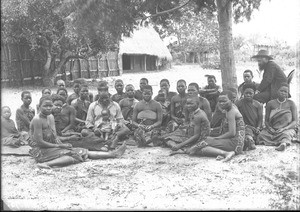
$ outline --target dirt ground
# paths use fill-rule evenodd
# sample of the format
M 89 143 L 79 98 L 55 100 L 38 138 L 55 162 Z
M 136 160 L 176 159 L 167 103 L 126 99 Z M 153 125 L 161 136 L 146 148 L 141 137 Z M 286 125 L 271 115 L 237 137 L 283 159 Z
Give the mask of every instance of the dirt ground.
M 249 151 L 235 157 L 227 163 L 217 161 L 213 158 L 201 158 L 182 155 L 168 156 L 170 150 L 158 147 L 146 148 L 140 148 L 129 146 L 124 155 L 120 159 L 91 160 L 80 164 L 49 170 L 41 170 L 36 167 L 36 163 L 30 156 L 1 156 L 2 199 L 12 210 L 109 210 L 113 209 L 122 210 L 126 209 L 131 210 L 143 209 L 147 210 L 172 209 L 299 209 L 300 201 L 300 175 L 299 163 L 300 151 L 298 143 L 294 143 L 284 152 L 276 152 L 273 147 L 259 146 L 255 151 Z M 220 85 L 221 83 L 221 74 L 217 71 L 203 71 L 197 64 L 189 66 L 175 66 L 169 71 L 132 74 L 125 74 L 121 77 L 107 79 L 110 83 L 110 91 L 114 94 L 113 83 L 116 78 L 122 78 L 125 84 L 131 83 L 138 87 L 138 82 L 141 77 L 147 77 L 154 88 L 154 94 L 158 91 L 159 79 L 168 78 L 171 83 L 171 90 L 175 90 L 176 81 L 181 78 L 185 79 L 188 83 L 197 81 L 201 87 L 206 84 L 205 73 L 215 74 Z M 12 119 L 16 116 L 14 112 L 21 104 L 20 95 L 21 89 L 2 89 L 2 105 L 9 105 L 13 111 Z M 32 106 L 35 107 L 41 95 L 41 89 L 29 87 L 27 89 L 32 92 L 33 98 Z M 237 65 L 238 75 L 238 83 L 242 82 L 242 72 L 246 67 Z M 256 70 L 256 63 L 251 63 L 249 69 Z M 257 73 L 255 73 L 255 81 L 260 82 Z M 92 92 L 96 95 L 96 88 L 91 88 Z M 296 91 L 291 89 L 293 98 Z M 294 80 L 293 85 L 295 89 L 297 84 Z

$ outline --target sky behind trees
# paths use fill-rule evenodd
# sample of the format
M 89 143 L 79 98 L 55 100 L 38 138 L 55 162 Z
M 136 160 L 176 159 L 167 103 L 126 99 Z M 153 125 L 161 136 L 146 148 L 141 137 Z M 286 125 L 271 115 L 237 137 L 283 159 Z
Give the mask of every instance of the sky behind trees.
M 266 35 L 269 37 L 286 41 L 290 45 L 295 45 L 298 40 L 299 40 L 300 36 L 300 0 L 270 0 L 263 0 L 259 10 L 253 12 L 251 20 L 249 22 L 245 21 L 241 23 L 233 25 L 233 36 L 240 34 L 244 36 L 248 36 L 252 34 L 259 34 L 263 36 Z

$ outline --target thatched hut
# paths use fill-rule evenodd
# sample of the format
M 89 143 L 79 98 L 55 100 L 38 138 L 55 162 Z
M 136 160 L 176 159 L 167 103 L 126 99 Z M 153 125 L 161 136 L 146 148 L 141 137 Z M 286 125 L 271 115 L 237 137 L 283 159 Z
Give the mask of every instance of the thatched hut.
M 119 49 L 119 53 L 122 59 L 122 68 L 124 73 L 129 72 L 145 71 L 156 70 L 165 68 L 169 64 L 172 59 L 172 57 L 168 49 L 164 44 L 159 35 L 152 27 L 148 26 L 146 27 L 142 27 L 138 29 L 134 30 L 130 37 L 123 37 L 123 39 L 120 43 Z

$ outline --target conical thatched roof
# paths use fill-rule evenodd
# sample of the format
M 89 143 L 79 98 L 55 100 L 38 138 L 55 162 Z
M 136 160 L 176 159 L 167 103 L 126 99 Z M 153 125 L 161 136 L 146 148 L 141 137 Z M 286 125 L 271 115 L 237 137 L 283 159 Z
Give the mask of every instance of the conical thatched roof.
M 148 26 L 149 27 L 142 27 L 138 29 L 135 29 L 132 34 L 131 37 L 123 37 L 123 39 L 120 43 L 120 47 L 119 52 L 121 54 L 145 54 L 150 55 L 157 56 L 160 58 L 166 58 L 166 59 L 171 61 L 172 57 L 168 49 L 164 44 L 159 35 L 153 28 Z

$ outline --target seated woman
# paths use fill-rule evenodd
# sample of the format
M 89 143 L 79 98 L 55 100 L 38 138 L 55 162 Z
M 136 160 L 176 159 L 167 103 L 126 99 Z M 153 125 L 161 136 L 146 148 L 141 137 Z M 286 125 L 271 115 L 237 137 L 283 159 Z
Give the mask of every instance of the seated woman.
M 210 129 L 209 122 L 205 113 L 199 107 L 200 100 L 196 97 L 188 97 L 186 104 L 187 109 L 190 115 L 188 121 L 188 126 L 181 126 L 174 131 L 165 135 L 161 136 L 167 146 L 171 147 L 172 151 L 171 155 L 183 153 L 186 153 L 186 149 L 196 144 L 197 142 L 205 140 L 209 133 Z
M 11 118 L 10 120 L 11 115 L 11 111 L 9 107 L 8 106 L 4 106 L 2 107 L 1 126 L 1 144 L 5 146 L 18 147 L 23 145 L 28 144 L 28 142 L 29 136 L 27 132 L 19 132 L 16 128 L 14 121 Z
M 21 95 L 21 99 L 23 102 L 23 103 L 20 108 L 17 109 L 16 114 L 16 122 L 18 131 L 23 132 L 21 131 L 29 132 L 29 128 L 31 120 L 32 120 L 35 115 L 35 111 L 30 105 L 32 101 L 31 93 L 28 91 L 23 91 Z
M 186 102 L 187 97 L 186 90 L 186 81 L 182 79 L 181 79 L 177 81 L 177 92 L 179 93 L 171 98 L 170 106 L 170 110 L 171 120 L 168 124 L 167 126 L 167 130 L 168 132 L 172 132 L 174 131 L 183 123 L 185 119 L 184 114 L 184 110 Z
M 157 140 L 160 133 L 160 129 L 162 121 L 162 109 L 160 104 L 156 101 L 152 99 L 153 92 L 152 90 L 152 86 L 146 84 L 143 88 L 143 100 L 137 103 L 133 110 L 133 114 L 132 123 L 133 127 L 138 128 L 134 133 L 135 139 L 139 146 L 146 146 L 148 144 Z
M 255 84 L 249 83 L 243 85 L 243 94 L 241 94 L 245 97 L 241 99 L 236 102 L 236 104 L 239 110 L 243 117 L 246 126 L 245 127 L 245 133 L 244 150 L 247 150 L 247 148 L 250 150 L 256 149 L 255 144 L 255 142 L 262 126 L 263 114 L 263 109 L 262 104 L 255 100 L 252 100 L 256 90 Z
M 206 156 L 210 156 L 217 157 L 217 161 L 218 160 L 224 159 L 224 162 L 230 160 L 233 156 L 242 152 L 244 144 L 245 132 L 245 127 L 242 115 L 238 110 L 236 106 L 231 102 L 232 96 L 232 91 L 223 91 L 219 96 L 218 102 L 221 108 L 226 111 L 225 113 L 226 117 L 222 123 L 222 134 L 217 137 L 208 137 L 205 140 L 198 143 L 187 151 L 190 155 Z
M 200 95 L 204 97 L 209 101 L 211 109 L 211 111 L 215 111 L 216 106 L 218 98 L 219 95 L 221 91 L 221 87 L 218 85 L 216 85 L 216 79 L 214 75 L 206 75 L 204 76 L 208 78 L 207 79 L 208 85 L 204 87 L 204 89 L 199 90 Z
M 289 89 L 288 84 L 282 83 L 279 89 L 277 94 L 278 98 L 273 100 L 269 101 L 266 106 L 265 123 L 266 128 L 262 130 L 257 139 L 258 140 L 258 144 L 262 144 L 270 146 L 277 146 L 275 149 L 279 151 L 284 151 L 286 148 L 286 146 L 291 144 L 291 139 L 295 136 L 296 132 L 296 126 L 298 121 L 297 112 L 297 108 L 295 104 L 292 100 L 288 99 Z
M 46 95 L 51 96 L 51 89 L 47 88 L 44 88 L 42 91 L 42 96 L 48 96 Z M 36 105 L 37 113 L 41 112 L 39 110 L 39 104 Z
M 124 84 L 122 80 L 121 79 L 117 79 L 115 82 L 115 89 L 117 92 L 116 94 L 112 95 L 111 100 L 116 102 L 119 103 L 122 99 L 126 98 L 126 93 L 123 92 L 124 86 Z
M 71 105 L 72 106 L 74 107 L 76 113 L 75 120 L 75 131 L 81 133 L 83 129 L 86 129 L 85 122 L 87 116 L 87 112 L 90 104 L 89 97 L 89 93 L 88 86 L 86 85 L 82 85 L 79 92 L 79 98 L 72 100 Z
M 56 122 L 57 131 L 58 131 L 63 135 L 77 134 L 80 135 L 80 133 L 75 132 L 75 124 L 76 112 L 74 107 L 66 103 L 68 96 L 67 90 L 64 88 L 60 88 L 57 90 L 57 94 L 63 97 L 64 99 L 63 105 L 59 114 L 53 114 Z
M 109 153 L 105 152 L 101 152 L 89 151 L 83 148 L 73 148 L 72 145 L 67 143 L 63 144 L 59 139 L 56 134 L 55 126 L 53 116 L 51 116 L 52 109 L 53 105 L 51 97 L 47 96 L 40 99 L 40 112 L 38 116 L 35 116 L 30 125 L 30 133 L 31 139 L 29 144 L 32 148 L 28 153 L 38 162 L 37 166 L 40 168 L 50 168 L 56 166 L 63 166 L 81 162 L 85 161 L 87 158 L 94 159 L 115 158 L 123 154 L 126 148 L 125 143 L 117 150 Z
M 155 101 L 159 102 L 161 104 L 163 113 L 162 123 L 162 127 L 165 128 L 166 128 L 171 118 L 170 113 L 170 103 L 167 99 L 167 95 L 166 91 L 161 89 L 162 90 L 159 90 L 158 94 L 155 98 Z

